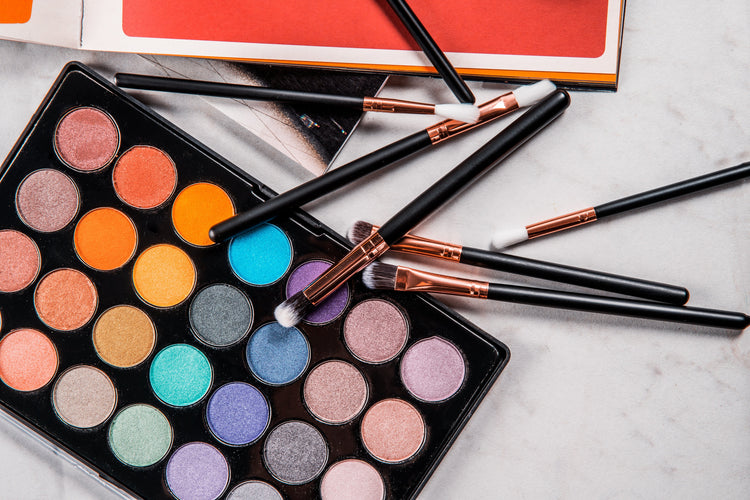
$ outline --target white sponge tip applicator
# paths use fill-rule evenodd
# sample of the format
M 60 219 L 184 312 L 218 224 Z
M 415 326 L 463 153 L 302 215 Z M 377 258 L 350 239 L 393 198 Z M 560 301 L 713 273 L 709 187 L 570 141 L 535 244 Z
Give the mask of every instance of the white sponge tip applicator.
M 472 104 L 435 104 L 435 114 L 451 119 L 467 123 L 475 123 L 479 120 L 480 112 L 479 108 Z
M 490 244 L 493 250 L 500 250 L 528 240 L 528 233 L 525 227 L 519 227 L 521 228 L 510 229 L 506 229 L 496 232 L 493 237 Z
M 556 90 L 555 84 L 549 80 L 542 80 L 530 85 L 522 86 L 512 91 L 520 108 L 530 106 L 541 100 Z

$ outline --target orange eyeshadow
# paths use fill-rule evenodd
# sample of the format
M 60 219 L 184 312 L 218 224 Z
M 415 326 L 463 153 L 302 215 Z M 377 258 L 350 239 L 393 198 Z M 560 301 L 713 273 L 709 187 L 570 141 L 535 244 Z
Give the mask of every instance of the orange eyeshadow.
M 63 331 L 71 331 L 82 327 L 92 319 L 98 305 L 98 294 L 95 286 L 89 278 L 79 271 L 67 268 L 54 270 L 43 277 L 37 286 L 34 295 L 34 304 L 39 318 L 50 328 Z
M 207 183 L 196 183 L 187 187 L 180 192 L 175 200 L 172 210 L 172 219 L 176 232 L 187 242 L 197 246 L 208 246 L 214 243 L 209 237 L 209 231 L 212 226 L 233 216 L 235 212 L 231 200 L 225 191 L 213 184 Z
M 123 154 L 117 162 L 113 170 L 113 186 L 119 198 L 130 206 L 141 209 L 149 209 L 158 207 L 167 201 L 175 190 L 177 179 L 177 174 L 174 163 L 166 153 L 157 148 L 149 146 L 135 146 Z
M 94 269 L 106 271 L 119 268 L 126 264 L 134 255 L 137 244 L 137 236 L 134 224 L 126 215 L 115 209 L 106 207 L 93 210 L 84 215 L 77 224 L 74 235 L 74 244 L 76 252 L 83 262 Z
M 55 375 L 58 365 L 58 356 L 54 345 L 51 340 L 39 331 L 31 329 L 19 329 L 11 332 L 0 341 L 0 378 L 5 384 L 18 391 L 33 391 L 45 386 Z

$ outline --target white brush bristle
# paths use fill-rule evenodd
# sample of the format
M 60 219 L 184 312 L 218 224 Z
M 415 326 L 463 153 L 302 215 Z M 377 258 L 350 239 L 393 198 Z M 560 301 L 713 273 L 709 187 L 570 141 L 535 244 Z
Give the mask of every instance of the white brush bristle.
M 374 289 L 386 289 L 393 290 L 395 286 L 398 267 L 380 262 L 373 262 L 362 271 L 362 281 L 367 288 Z
M 300 292 L 299 292 L 277 306 L 274 311 L 274 315 L 277 322 L 282 326 L 286 328 L 292 327 L 299 323 L 306 314 L 311 305 L 308 299 Z
M 505 248 L 528 240 L 528 233 L 525 227 L 519 227 L 521 228 L 507 229 L 496 232 L 491 241 L 491 248 L 494 250 L 500 250 Z
M 475 123 L 479 120 L 480 112 L 479 108 L 472 104 L 435 104 L 435 114 L 439 115 L 443 117 L 467 123 Z
M 541 100 L 556 90 L 555 84 L 549 80 L 543 80 L 533 84 L 524 86 L 522 86 L 512 91 L 520 108 L 530 106 Z

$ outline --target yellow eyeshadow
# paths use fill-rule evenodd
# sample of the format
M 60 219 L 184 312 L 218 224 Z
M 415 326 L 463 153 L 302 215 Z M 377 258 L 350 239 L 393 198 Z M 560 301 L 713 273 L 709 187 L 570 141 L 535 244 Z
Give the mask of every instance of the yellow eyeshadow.
M 133 284 L 138 295 L 147 303 L 156 307 L 171 307 L 181 303 L 192 293 L 196 282 L 196 271 L 193 263 L 189 256 L 182 250 L 174 246 L 166 244 L 160 244 L 148 248 L 139 256 L 134 265 L 133 272 Z

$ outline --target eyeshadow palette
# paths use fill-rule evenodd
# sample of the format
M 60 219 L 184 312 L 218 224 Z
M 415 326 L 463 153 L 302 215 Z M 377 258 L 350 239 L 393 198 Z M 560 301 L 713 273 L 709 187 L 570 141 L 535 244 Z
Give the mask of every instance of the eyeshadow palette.
M 415 497 L 510 358 L 508 348 L 427 296 L 370 291 L 355 277 L 311 313 L 295 328 L 283 328 L 273 320 L 273 307 L 311 282 L 351 247 L 344 239 L 302 211 L 267 223 L 222 244 L 211 243 L 208 227 L 273 195 L 270 190 L 77 62 L 67 65 L 0 170 L 0 401 L 3 411 L 118 489 L 142 498 L 215 499 L 374 499 Z

